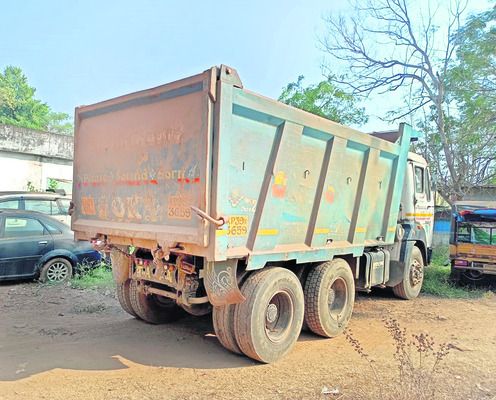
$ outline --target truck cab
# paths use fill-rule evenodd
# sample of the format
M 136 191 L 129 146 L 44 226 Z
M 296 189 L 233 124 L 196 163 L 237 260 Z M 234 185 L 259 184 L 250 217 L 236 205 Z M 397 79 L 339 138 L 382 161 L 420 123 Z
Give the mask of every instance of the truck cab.
M 427 264 L 430 259 L 431 254 L 434 219 L 434 194 L 432 190 L 432 185 L 429 168 L 425 159 L 420 155 L 410 152 L 408 155 L 407 167 L 405 171 L 405 178 L 401 201 L 399 219 L 403 225 L 407 224 L 412 226 L 416 230 L 420 230 L 420 233 L 426 246 Z M 419 237 L 416 232 L 415 236 Z

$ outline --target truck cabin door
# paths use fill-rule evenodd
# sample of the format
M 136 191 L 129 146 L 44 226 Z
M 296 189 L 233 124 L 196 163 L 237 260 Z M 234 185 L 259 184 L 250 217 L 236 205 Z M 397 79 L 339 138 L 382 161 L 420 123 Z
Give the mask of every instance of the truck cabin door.
M 425 165 L 413 163 L 415 187 L 414 194 L 414 208 L 415 223 L 422 225 L 426 231 L 427 241 L 427 246 L 432 247 L 432 238 L 434 222 L 434 203 L 433 194 L 431 190 L 431 181 L 429 171 Z

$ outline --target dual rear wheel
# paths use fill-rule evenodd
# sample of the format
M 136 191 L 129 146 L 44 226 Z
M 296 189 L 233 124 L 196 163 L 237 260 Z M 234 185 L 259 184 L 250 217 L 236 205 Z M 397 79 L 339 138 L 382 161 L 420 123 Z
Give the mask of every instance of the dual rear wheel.
M 180 307 L 171 299 L 153 294 L 145 294 L 139 291 L 139 282 L 134 280 L 129 279 L 122 283 L 117 283 L 117 297 L 123 309 L 131 315 L 144 321 L 153 324 L 160 324 L 172 322 L 180 318 L 184 315 L 184 310 Z
M 329 338 L 341 334 L 351 317 L 354 301 L 354 280 L 348 264 L 343 259 L 335 259 L 315 266 L 309 273 L 304 289 L 294 273 L 284 268 L 269 268 L 258 271 L 249 276 L 241 288 L 242 293 L 246 300 L 238 304 L 215 307 L 213 314 L 214 329 L 219 340 L 224 347 L 238 354 L 242 353 L 261 362 L 269 363 L 279 360 L 289 353 L 294 346 L 301 331 L 303 322 L 315 333 Z

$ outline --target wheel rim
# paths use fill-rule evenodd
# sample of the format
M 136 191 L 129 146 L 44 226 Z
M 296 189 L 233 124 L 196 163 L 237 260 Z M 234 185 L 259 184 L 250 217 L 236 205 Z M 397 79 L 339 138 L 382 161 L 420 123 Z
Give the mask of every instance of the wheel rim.
M 279 343 L 284 341 L 289 333 L 293 322 L 294 305 L 292 295 L 287 291 L 279 291 L 271 298 L 266 308 L 265 317 L 265 330 L 267 338 L 274 343 Z
M 328 294 L 328 306 L 329 312 L 331 316 L 334 320 L 338 320 L 342 317 L 343 311 L 346 307 L 348 302 L 348 288 L 346 283 L 342 278 L 338 278 L 333 281 L 329 289 Z
M 49 281 L 58 282 L 63 280 L 67 278 L 68 274 L 68 268 L 66 264 L 62 262 L 55 262 L 48 268 L 47 273 L 47 278 Z
M 410 268 L 410 282 L 412 287 L 421 284 L 423 279 L 423 270 L 422 265 L 419 261 L 419 260 L 415 258 L 412 262 Z

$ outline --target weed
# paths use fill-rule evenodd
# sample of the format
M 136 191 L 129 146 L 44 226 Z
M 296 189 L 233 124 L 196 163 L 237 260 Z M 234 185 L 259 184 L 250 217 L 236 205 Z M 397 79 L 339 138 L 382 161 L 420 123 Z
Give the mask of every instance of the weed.
M 413 339 L 409 340 L 405 327 L 403 330 L 395 319 L 388 319 L 383 321 L 386 328 L 393 340 L 395 348 L 393 356 L 397 369 L 398 374 L 395 378 L 391 377 L 388 370 L 384 373 L 386 377 L 380 378 L 380 372 L 376 363 L 363 349 L 358 339 L 354 338 L 350 330 L 345 330 L 345 337 L 357 354 L 369 364 L 374 375 L 378 391 L 377 399 L 385 399 L 424 400 L 436 398 L 436 380 L 441 364 L 448 355 L 453 346 L 447 342 L 436 346 L 434 339 L 428 334 L 423 333 L 410 335 Z M 370 390 L 367 395 L 369 399 L 373 398 Z M 391 382 L 385 386 L 384 382 Z
M 77 268 L 71 283 L 73 287 L 85 288 L 96 287 L 100 288 L 107 287 L 112 288 L 115 286 L 114 282 L 111 268 L 107 264 L 103 263 L 97 266 L 90 264 L 86 263 L 84 264 L 80 264 Z
M 26 187 L 27 185 L 27 190 L 30 192 L 36 192 L 37 190 L 34 186 L 32 182 L 30 181 L 28 181 Z
M 430 266 L 426 266 L 424 273 L 424 280 L 422 290 L 423 293 L 442 297 L 463 299 L 468 298 L 479 298 L 485 295 L 485 290 L 466 287 L 461 287 L 454 284 L 450 279 L 451 267 L 442 265 L 449 257 L 449 247 L 437 247 L 434 251 Z

